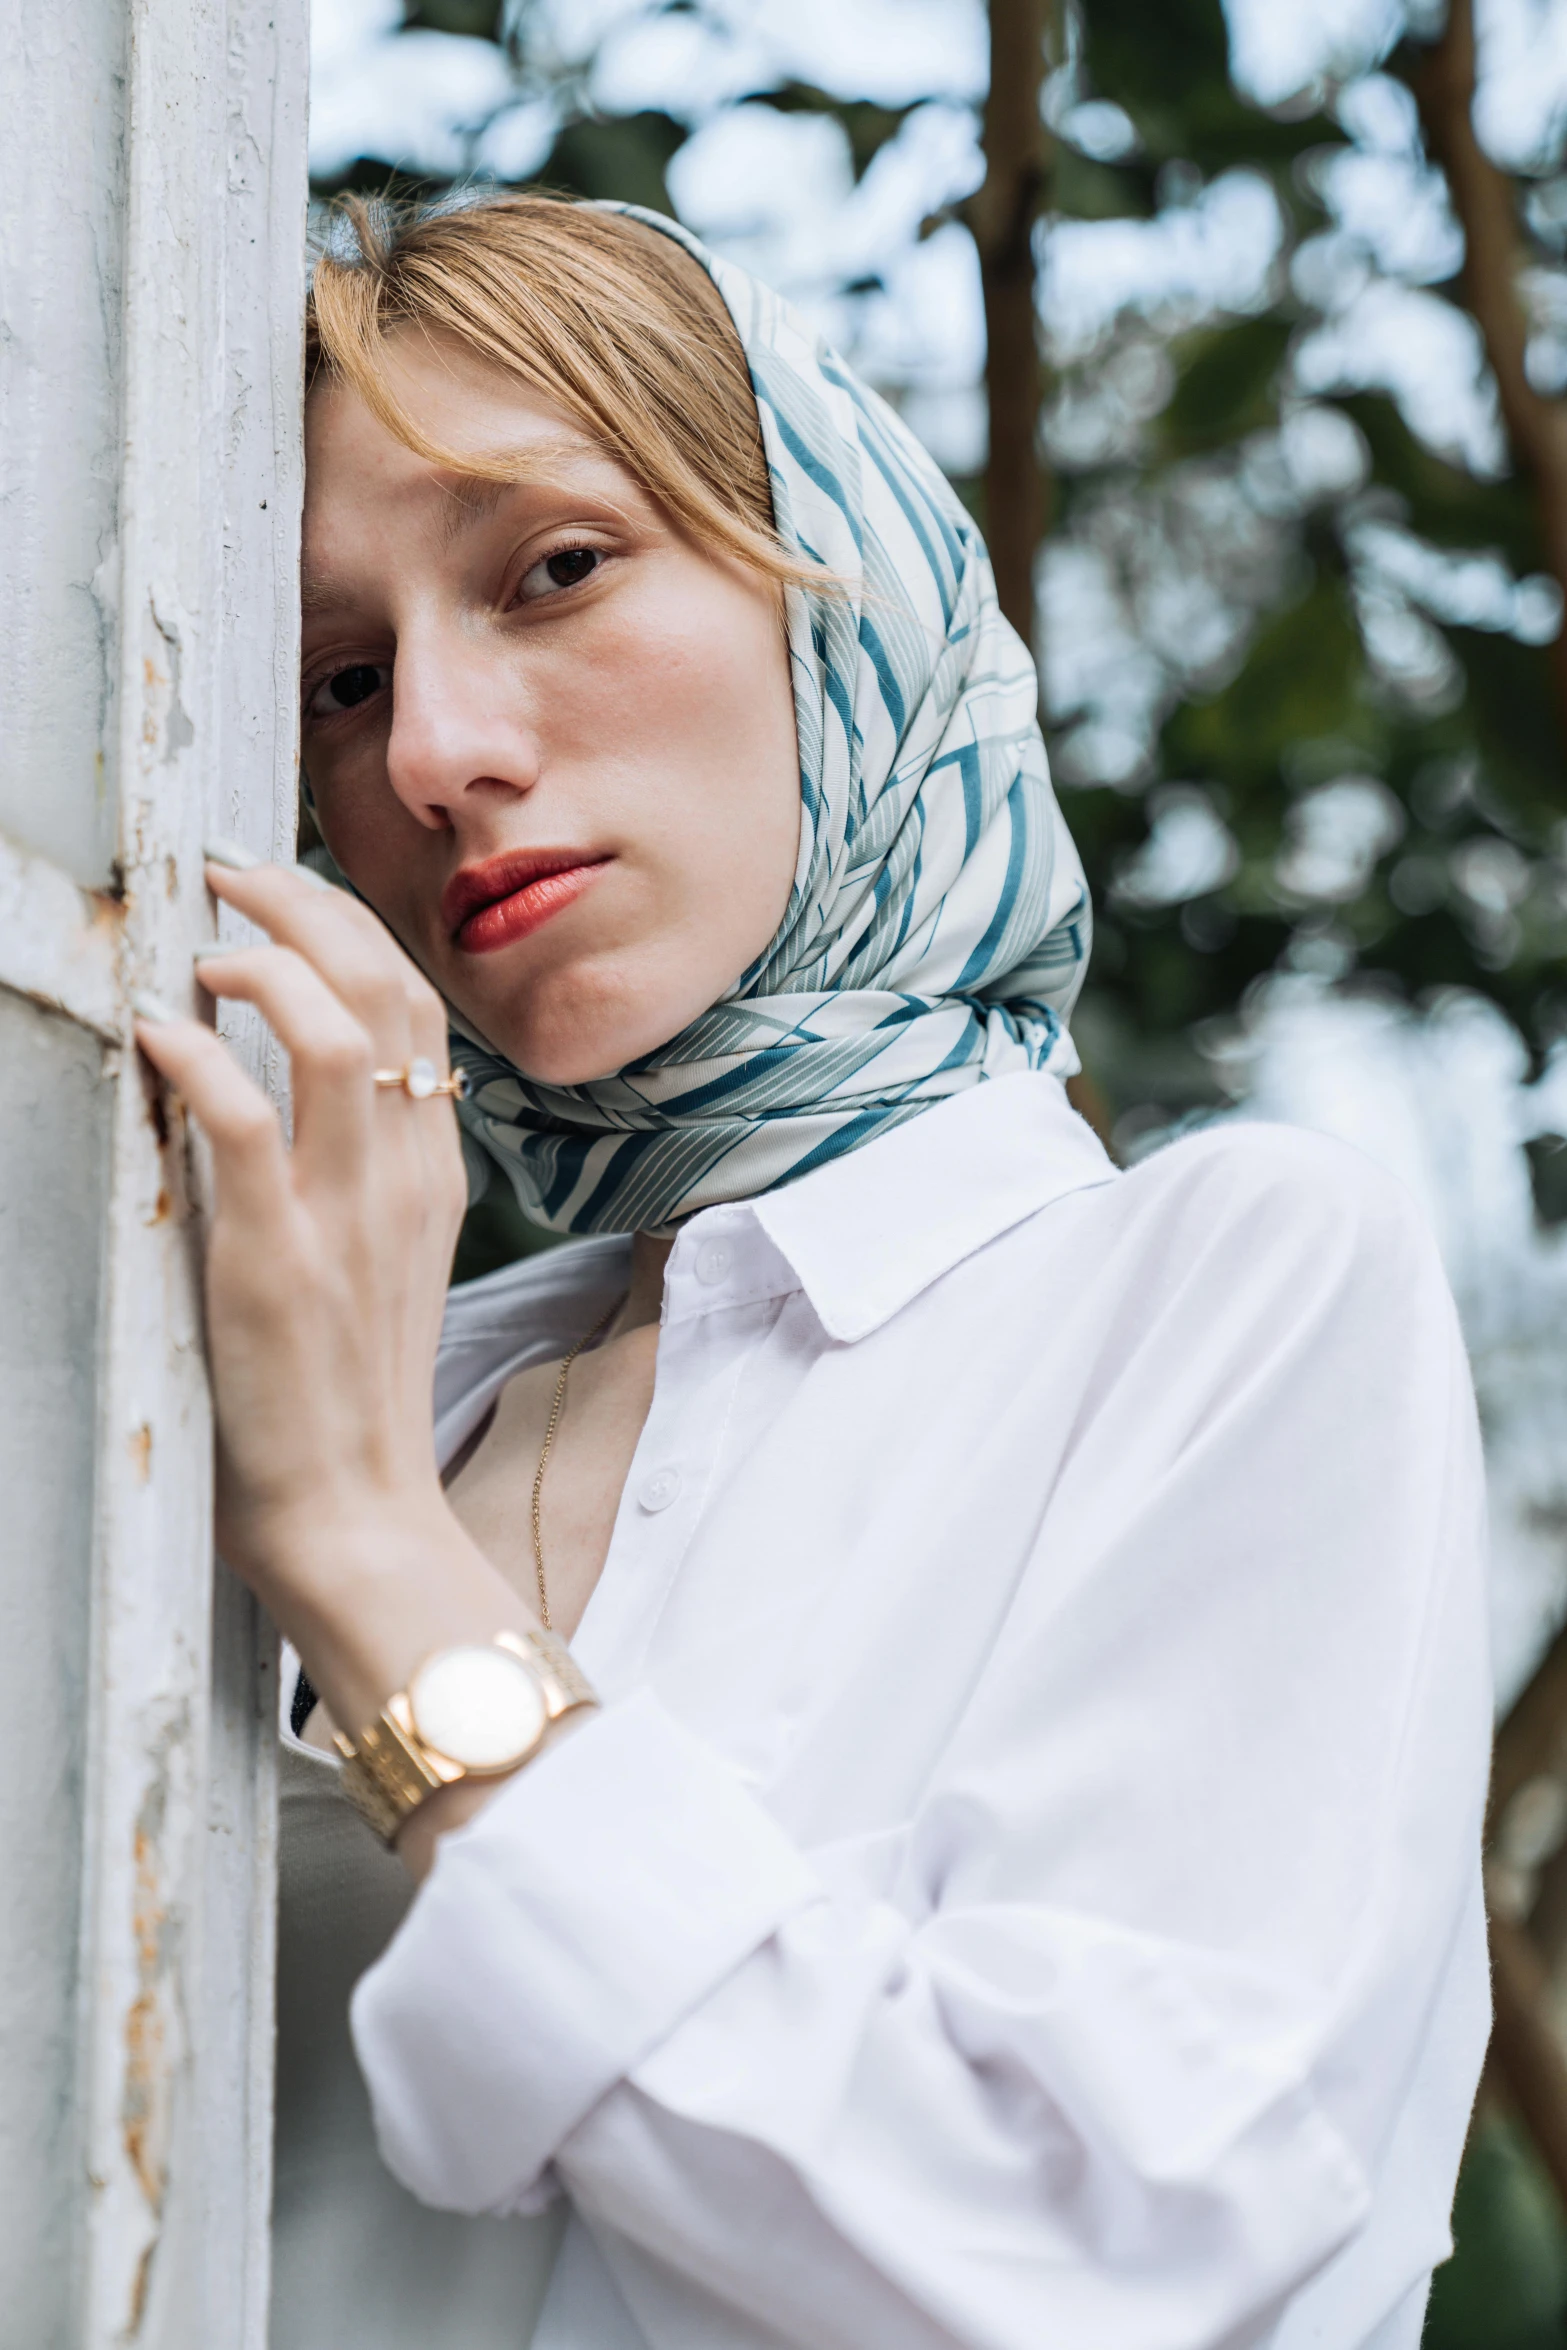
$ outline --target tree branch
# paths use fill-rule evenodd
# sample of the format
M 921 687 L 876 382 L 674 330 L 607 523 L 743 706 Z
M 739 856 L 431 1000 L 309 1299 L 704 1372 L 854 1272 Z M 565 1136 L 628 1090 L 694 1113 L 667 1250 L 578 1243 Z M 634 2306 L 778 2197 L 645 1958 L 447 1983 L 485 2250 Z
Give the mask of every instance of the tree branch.
M 1512 181 L 1481 147 L 1473 125 L 1476 67 L 1473 0 L 1449 0 L 1447 27 L 1410 75 L 1429 151 L 1445 173 L 1467 246 L 1461 280 L 1464 301 L 1480 330 L 1497 385 L 1502 415 L 1516 465 L 1532 479 L 1537 495 L 1548 567 L 1567 596 L 1567 405 L 1542 398 L 1530 385 L 1526 372 L 1527 320 L 1516 282 L 1521 259 Z M 1567 632 L 1563 630 L 1551 649 L 1563 720 L 1567 724 Z
M 980 257 L 986 314 L 989 453 L 986 477 L 987 535 L 1002 609 L 1032 651 L 1034 642 L 1033 565 L 1047 520 L 1047 486 L 1037 444 L 1041 381 L 1035 302 L 1034 228 L 1048 193 L 1052 143 L 1039 112 L 1046 39 L 1053 19 L 1053 0 L 990 0 L 991 70 L 982 129 L 988 176 L 967 209 Z

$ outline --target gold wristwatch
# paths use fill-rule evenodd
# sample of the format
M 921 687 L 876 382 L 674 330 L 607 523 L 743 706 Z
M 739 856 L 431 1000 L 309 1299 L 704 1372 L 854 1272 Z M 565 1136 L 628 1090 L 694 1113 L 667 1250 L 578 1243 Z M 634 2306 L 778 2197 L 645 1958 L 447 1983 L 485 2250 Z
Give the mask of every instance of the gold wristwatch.
M 454 1646 L 431 1655 L 355 1741 L 337 1733 L 335 1743 L 344 1764 L 341 1781 L 344 1794 L 386 1843 L 392 1844 L 409 1815 L 439 1789 L 465 1780 L 500 1777 L 518 1768 L 536 1753 L 552 1723 L 577 1708 L 597 1705 L 597 1696 L 562 1641 L 549 1631 L 535 1629 L 527 1633 L 499 1632 L 490 1644 Z

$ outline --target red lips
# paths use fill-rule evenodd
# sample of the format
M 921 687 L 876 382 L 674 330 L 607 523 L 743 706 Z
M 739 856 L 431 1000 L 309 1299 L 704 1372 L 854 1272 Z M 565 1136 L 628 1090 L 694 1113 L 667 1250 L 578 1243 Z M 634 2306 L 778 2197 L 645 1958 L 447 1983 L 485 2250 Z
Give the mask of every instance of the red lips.
M 455 944 L 467 954 L 493 951 L 527 935 L 576 899 L 611 860 L 575 849 L 541 850 L 511 852 L 458 870 L 442 894 L 441 916 Z

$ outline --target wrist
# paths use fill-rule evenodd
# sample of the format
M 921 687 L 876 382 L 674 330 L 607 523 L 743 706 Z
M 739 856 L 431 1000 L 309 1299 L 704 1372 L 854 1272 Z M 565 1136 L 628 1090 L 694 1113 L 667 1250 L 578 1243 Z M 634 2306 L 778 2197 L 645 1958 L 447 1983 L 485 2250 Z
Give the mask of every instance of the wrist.
M 472 1802 L 442 1806 L 442 1798 L 466 1792 L 480 1799 L 543 1752 L 552 1729 L 597 1708 L 598 1697 L 562 1641 L 541 1627 L 529 1633 L 502 1630 L 488 1643 L 467 1642 L 436 1652 L 357 1737 L 337 1736 L 335 1743 L 343 1761 L 342 1791 L 373 1830 L 394 1847 L 415 1820 L 428 1815 L 432 1839 L 470 1815 Z M 405 1857 L 419 1869 L 417 1840 Z
M 343 1512 L 311 1513 L 289 1526 L 272 1529 L 264 1570 L 247 1577 L 297 1650 L 332 1719 L 351 1736 L 376 1719 L 389 1697 L 404 1688 L 421 1663 L 441 1648 L 491 1641 L 498 1631 L 531 1629 L 535 1615 L 467 1534 L 437 1486 L 433 1492 L 381 1497 Z

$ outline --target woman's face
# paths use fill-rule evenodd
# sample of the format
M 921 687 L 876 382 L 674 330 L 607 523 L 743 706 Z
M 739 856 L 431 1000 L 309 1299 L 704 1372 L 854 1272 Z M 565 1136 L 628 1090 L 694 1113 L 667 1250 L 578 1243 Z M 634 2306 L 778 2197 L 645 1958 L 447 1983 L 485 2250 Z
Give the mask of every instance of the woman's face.
M 328 383 L 309 399 L 304 537 L 303 754 L 324 836 L 337 862 L 442 992 L 507 1057 L 533 1078 L 567 1084 L 608 1075 L 672 1037 L 725 993 L 779 927 L 793 880 L 801 817 L 796 736 L 777 589 L 740 566 L 697 550 L 614 460 L 560 412 L 450 343 L 407 337 L 394 352 L 395 390 L 439 447 L 517 453 L 525 477 L 502 485 L 460 476 L 412 453 L 350 392 Z

